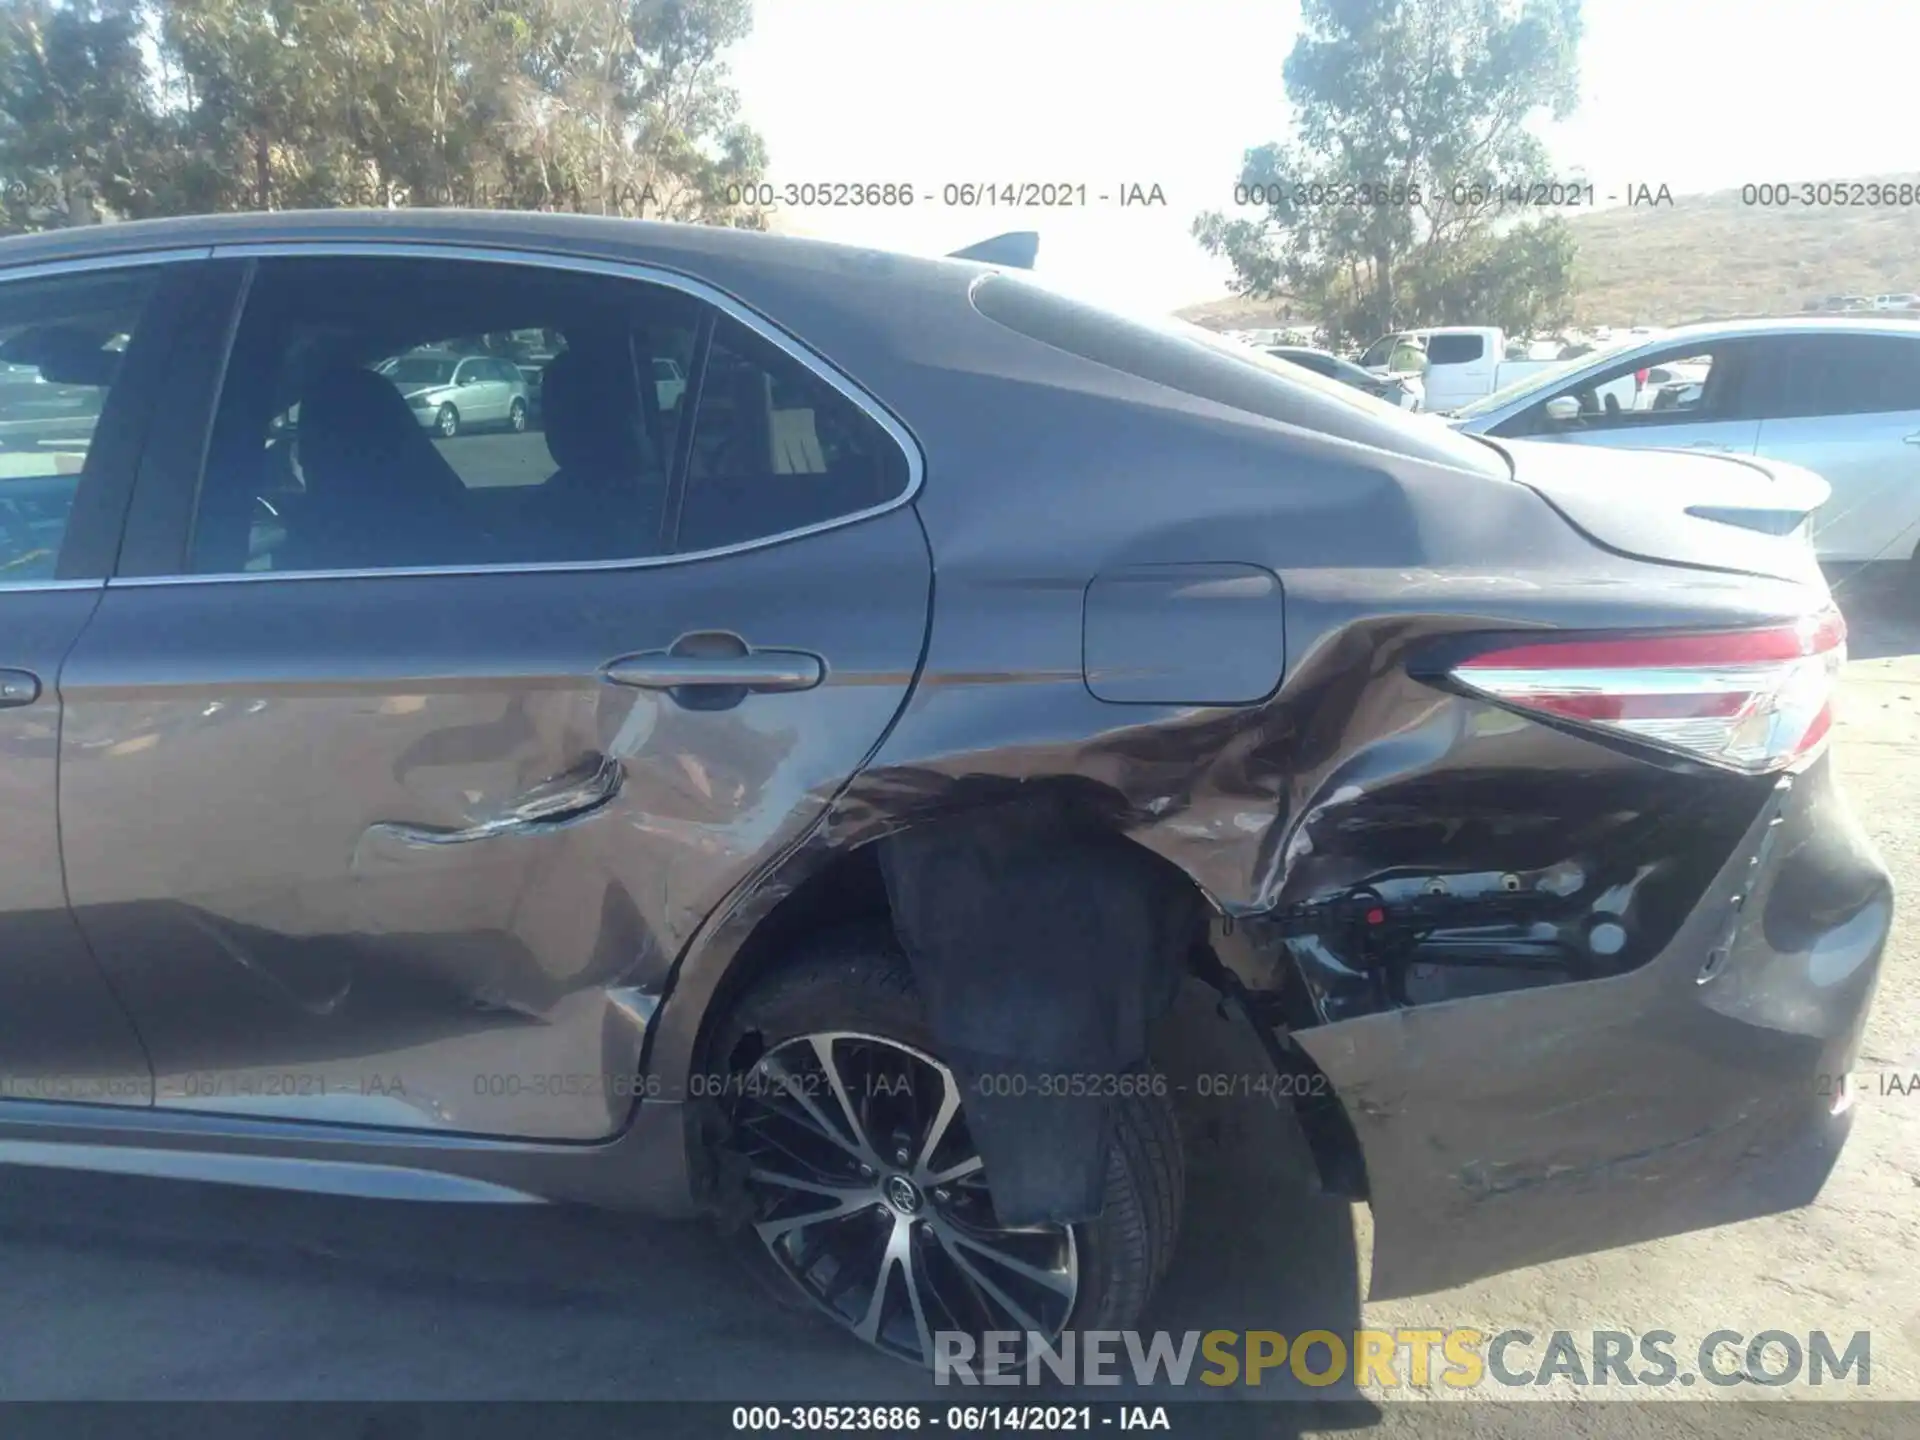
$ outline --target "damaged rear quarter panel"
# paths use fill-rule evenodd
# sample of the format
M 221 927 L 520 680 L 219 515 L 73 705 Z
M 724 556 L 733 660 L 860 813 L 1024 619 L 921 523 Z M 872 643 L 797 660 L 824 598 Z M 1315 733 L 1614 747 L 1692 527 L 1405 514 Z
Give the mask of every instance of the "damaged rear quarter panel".
M 1707 1007 L 1719 1068 L 1698 1102 L 1656 1105 L 1672 1061 L 1699 1040 L 1697 900 L 1737 856 L 1769 795 L 1766 784 L 1674 772 L 1411 680 L 1405 662 L 1427 640 L 1450 632 L 1748 625 L 1800 614 L 1819 598 L 1788 581 L 1644 563 L 1593 548 L 1533 491 L 1488 474 L 1287 424 L 1105 367 L 986 326 L 900 346 L 884 394 L 927 445 L 930 480 L 917 502 L 935 558 L 935 614 L 920 677 L 899 721 L 816 829 L 699 937 L 677 983 L 698 1013 L 755 923 L 838 855 L 903 832 L 931 833 L 995 806 L 1049 808 L 1158 857 L 1222 914 L 1268 930 L 1242 985 L 1287 1007 L 1301 1043 L 1338 1086 L 1364 1151 L 1380 1226 L 1375 1282 L 1398 1290 L 1613 1242 L 1601 1200 L 1587 1229 L 1553 1220 L 1555 1180 L 1658 1170 L 1672 1154 L 1727 1156 L 1750 1120 L 1794 1111 L 1777 1086 L 1837 1042 L 1762 1034 Z M 1118 704 L 1100 676 L 1165 674 L 1169 646 L 1130 655 L 1125 630 L 1088 616 L 1097 577 L 1179 567 L 1242 566 L 1273 574 L 1284 594 L 1283 680 L 1271 695 L 1173 687 Z M 1065 962 L 1029 968 L 1046 983 L 1002 993 L 1003 1007 L 1081 1006 L 1120 1016 L 1109 958 L 1089 939 Z M 1388 954 L 1356 946 L 1344 910 L 1323 924 L 1300 913 L 1369 889 L 1420 923 L 1394 927 Z M 1089 1187 L 1071 1164 L 1027 1200 L 1033 1217 L 1077 1218 Z M 684 1018 L 664 1028 L 655 1059 L 686 1065 L 696 1040 Z M 1649 1188 L 1637 1224 L 1683 1223 Z M 1107 1028 L 1106 1062 L 1132 1059 L 1119 1025 Z M 1677 957 L 1688 988 L 1668 987 L 1655 957 Z M 1043 1067 L 1064 1057 L 1007 1053 L 1001 1063 Z M 1690 1016 L 1646 1014 L 1675 994 Z M 1747 1083 L 1765 1075 L 1776 1087 L 1760 1102 Z M 966 964 L 963 934 L 940 963 Z M 1520 1225 L 1508 1205 L 1541 1207 Z

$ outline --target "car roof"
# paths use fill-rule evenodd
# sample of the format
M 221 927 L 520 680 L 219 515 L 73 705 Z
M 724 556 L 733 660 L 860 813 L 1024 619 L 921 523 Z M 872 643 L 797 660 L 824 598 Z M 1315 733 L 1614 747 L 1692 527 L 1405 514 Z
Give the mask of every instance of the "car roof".
M 1218 405 L 1221 389 L 1240 397 L 1236 408 L 1294 426 L 1314 437 L 1302 444 L 1350 446 L 1378 460 L 1505 475 L 1507 466 L 1468 438 L 1436 434 L 1397 415 L 1358 411 L 1314 386 L 1264 368 L 1259 351 L 1208 334 L 1205 345 L 1164 316 L 1155 321 L 1074 298 L 1029 273 L 952 257 L 937 258 L 723 226 L 535 212 L 418 208 L 255 212 L 110 223 L 0 239 L 0 271 L 31 266 L 188 258 L 225 246 L 298 254 L 303 247 L 430 246 L 482 256 L 490 250 L 647 266 L 697 283 L 709 299 L 754 315 L 794 336 L 889 412 L 924 447 L 965 454 L 978 442 L 978 425 L 952 401 L 958 354 L 966 354 L 966 373 L 1001 367 L 1010 378 L 1041 368 L 1093 393 L 1134 394 L 1143 380 L 1202 405 Z M 1263 371 L 1263 381 L 1219 370 L 1222 357 Z
M 872 255 L 874 249 L 729 227 L 559 213 L 417 207 L 393 210 L 347 209 L 225 213 L 89 225 L 0 238 L 0 268 L 215 246 L 307 242 L 428 244 L 544 250 L 563 254 L 600 255 L 615 247 L 640 246 L 654 252 L 737 257 L 747 253 L 798 260 L 826 252 L 841 256 Z M 969 262 L 928 260 L 921 263 L 963 265 Z

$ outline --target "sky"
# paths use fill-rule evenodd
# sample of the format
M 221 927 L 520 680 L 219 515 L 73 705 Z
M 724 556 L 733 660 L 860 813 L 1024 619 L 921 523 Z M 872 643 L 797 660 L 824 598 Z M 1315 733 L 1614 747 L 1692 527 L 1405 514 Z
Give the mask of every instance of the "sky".
M 1230 209 L 1243 151 L 1286 134 L 1290 119 L 1280 72 L 1298 28 L 1297 0 L 756 0 L 754 34 L 729 55 L 747 120 L 768 140 L 773 184 L 870 181 L 912 184 L 918 199 L 907 209 L 783 209 L 779 224 L 793 233 L 933 255 L 1012 229 L 1039 230 L 1039 276 L 1112 306 L 1161 311 L 1224 294 L 1229 272 L 1191 240 L 1189 225 L 1200 210 Z M 1583 169 L 1601 196 L 1643 183 L 1682 195 L 1770 180 L 1830 179 L 1920 169 L 1920 134 L 1911 121 L 1911 97 L 1920 87 L 1920 5 L 1906 0 L 1586 0 L 1580 107 L 1568 122 L 1537 126 L 1558 167 Z M 1086 186 L 1086 208 L 1011 211 L 940 204 L 946 184 L 1048 182 Z M 1167 205 L 1119 207 L 1118 195 L 1130 185 L 1161 187 Z

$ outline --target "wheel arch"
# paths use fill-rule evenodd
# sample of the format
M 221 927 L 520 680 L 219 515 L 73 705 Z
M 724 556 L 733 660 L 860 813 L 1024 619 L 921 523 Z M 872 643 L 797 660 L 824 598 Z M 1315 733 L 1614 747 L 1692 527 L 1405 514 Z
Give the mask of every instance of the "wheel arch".
M 944 1044 L 979 1053 L 983 1026 L 965 1024 L 965 1007 L 985 1001 L 997 1016 L 984 1024 L 988 1039 L 999 1020 L 1045 1014 L 1050 1001 L 1061 1014 L 1096 1013 L 1146 1023 L 1165 1010 L 1182 976 L 1195 976 L 1235 1003 L 1245 1021 L 1259 1030 L 1263 1018 L 1237 1001 L 1235 976 L 1214 949 L 1220 907 L 1196 877 L 1122 828 L 1069 776 L 1059 782 L 1027 781 L 1015 796 L 993 795 L 850 836 L 831 818 L 732 899 L 691 946 L 665 998 L 647 1058 L 648 1073 L 670 1091 L 688 1096 L 690 1167 L 698 1194 L 711 1183 L 703 1151 L 718 1117 L 704 1099 L 728 1058 L 710 1052 L 726 1016 L 748 990 L 781 967 L 806 937 L 830 928 L 882 921 L 903 942 L 921 988 L 948 1002 L 933 1023 Z M 1008 872 L 980 862 L 1005 840 L 1022 846 L 1039 864 L 1013 867 L 1014 907 L 1072 908 L 1073 925 L 1120 934 L 1146 927 L 1131 965 L 1066 964 L 998 976 L 1004 988 L 954 987 L 953 946 L 927 945 L 925 931 L 941 929 L 941 894 L 963 868 L 976 895 L 984 879 L 1003 903 Z M 1031 1213 L 1072 1220 L 1097 1182 L 1101 1153 L 1088 1150 L 1075 1165 L 1040 1167 L 1050 1177 L 1031 1198 Z M 1058 1035 L 1059 1046 L 999 1057 L 1008 1064 L 1025 1058 L 1038 1071 L 1138 1064 L 1143 1059 L 1124 1040 L 1090 1056 L 1085 1036 Z M 1326 1187 L 1350 1194 L 1353 1159 L 1311 1145 Z M 1276 1065 L 1317 1070 L 1305 1053 L 1269 1032 L 1263 1038 Z M 1015 1107 L 999 1128 L 1039 1137 L 1050 1131 L 1031 1106 Z M 1081 949 L 1081 962 L 1105 953 Z

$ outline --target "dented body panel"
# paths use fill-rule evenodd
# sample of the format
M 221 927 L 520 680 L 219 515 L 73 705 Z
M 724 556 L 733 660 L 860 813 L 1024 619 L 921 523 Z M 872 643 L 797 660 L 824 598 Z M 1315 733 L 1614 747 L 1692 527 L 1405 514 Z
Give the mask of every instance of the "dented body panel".
M 574 1141 L 613 1136 L 631 1113 L 645 1033 L 672 964 L 698 923 L 771 852 L 804 834 L 899 709 L 925 636 L 929 562 L 919 524 L 903 510 L 876 522 L 704 567 L 487 577 L 455 587 L 401 578 L 367 583 L 346 610 L 328 580 L 241 587 L 114 586 L 66 666 L 63 793 L 68 884 L 80 923 L 153 1055 L 157 1106 L 281 1118 Z M 686 710 L 667 692 L 611 684 L 599 672 L 614 657 L 666 648 L 692 630 L 730 630 L 763 645 L 816 649 L 831 666 L 826 682 L 805 694 L 751 695 L 730 710 Z M 785 597 L 803 583 L 810 598 L 803 624 Z

